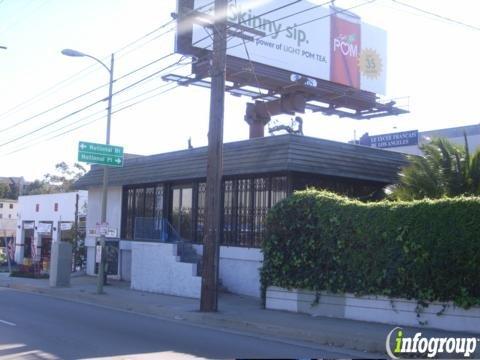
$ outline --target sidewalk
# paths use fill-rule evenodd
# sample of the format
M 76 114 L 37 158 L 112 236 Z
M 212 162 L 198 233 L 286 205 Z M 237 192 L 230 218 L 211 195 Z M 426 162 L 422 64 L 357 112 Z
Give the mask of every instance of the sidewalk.
M 186 321 L 203 326 L 227 329 L 232 331 L 247 332 L 264 336 L 271 336 L 294 341 L 310 342 L 316 345 L 325 345 L 381 354 L 385 354 L 385 343 L 387 335 L 395 326 L 381 324 L 321 317 L 314 318 L 308 315 L 261 309 L 259 299 L 230 294 L 221 294 L 219 300 L 219 313 L 208 314 L 199 312 L 199 301 L 194 299 L 134 291 L 129 288 L 129 283 L 109 280 L 110 286 L 104 286 L 105 295 L 96 295 L 96 278 L 86 276 L 72 277 L 70 288 L 49 288 L 48 279 L 30 279 L 9 277 L 7 273 L 0 273 L 0 287 L 4 287 L 46 295 L 68 300 L 91 304 L 177 321 Z M 450 337 L 469 336 L 473 335 L 426 329 L 416 329 L 428 336 Z M 361 353 L 351 355 L 360 358 Z

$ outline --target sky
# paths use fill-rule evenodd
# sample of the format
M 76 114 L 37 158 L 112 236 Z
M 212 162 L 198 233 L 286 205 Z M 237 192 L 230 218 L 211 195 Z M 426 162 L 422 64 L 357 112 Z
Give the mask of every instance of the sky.
M 111 143 L 126 148 L 124 152 L 145 155 L 185 149 L 190 136 L 194 147 L 207 145 L 210 90 L 196 87 L 179 87 L 140 103 L 135 103 L 175 86 L 162 80 L 161 76 L 170 73 L 188 75 L 191 70 L 187 60 L 173 54 L 175 29 L 171 15 L 176 9 L 176 0 L 0 0 L 0 46 L 7 46 L 6 50 L 0 50 L 0 176 L 23 176 L 28 180 L 39 178 L 53 170 L 56 163 L 64 161 L 70 164 L 76 162 L 78 141 L 105 142 L 106 104 L 104 100 L 108 94 L 108 72 L 92 59 L 67 57 L 61 54 L 62 49 L 71 48 L 99 58 L 109 66 L 110 54 L 115 53 L 114 92 L 120 91 L 113 99 Z M 354 10 L 363 20 L 386 30 L 388 35 L 387 89 L 385 99 L 398 99 L 399 105 L 408 106 L 410 114 L 362 121 L 317 114 L 304 114 L 304 135 L 346 142 L 365 133 L 378 134 L 410 130 L 428 130 L 475 124 L 480 123 L 477 86 L 480 82 L 479 59 L 480 21 L 475 0 L 397 0 L 377 0 Z M 248 139 L 248 126 L 243 120 L 247 99 L 226 95 L 224 142 Z M 360 4 L 366 0 L 336 0 L 334 5 L 344 8 Z M 409 8 L 404 3 L 450 19 L 450 21 Z M 127 89 L 123 89 L 156 72 L 155 76 Z M 142 66 L 168 55 L 165 59 L 139 70 Z M 73 101 L 67 101 L 98 87 L 98 89 Z M 286 124 L 290 117 L 279 117 Z M 72 116 L 68 115 L 86 107 Z

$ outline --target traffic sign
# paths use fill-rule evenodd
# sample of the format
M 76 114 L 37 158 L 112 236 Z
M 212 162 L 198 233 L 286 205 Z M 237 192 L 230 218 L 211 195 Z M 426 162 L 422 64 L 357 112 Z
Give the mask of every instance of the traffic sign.
M 124 158 L 123 147 L 101 144 L 92 143 L 86 142 L 79 142 L 78 153 L 78 161 L 101 165 L 116 167 L 123 167 L 123 160 Z

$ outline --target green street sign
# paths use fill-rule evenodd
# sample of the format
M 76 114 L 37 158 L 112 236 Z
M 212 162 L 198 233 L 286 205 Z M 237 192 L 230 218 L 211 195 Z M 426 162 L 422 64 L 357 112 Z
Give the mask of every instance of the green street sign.
M 78 151 L 78 161 L 101 165 L 116 167 L 123 167 L 123 147 L 101 144 L 92 143 L 86 142 L 79 142 Z

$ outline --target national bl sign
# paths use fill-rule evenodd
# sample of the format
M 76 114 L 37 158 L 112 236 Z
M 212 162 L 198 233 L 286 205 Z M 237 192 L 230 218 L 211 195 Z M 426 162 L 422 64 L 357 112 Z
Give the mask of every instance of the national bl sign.
M 115 167 L 123 167 L 123 163 L 124 157 L 123 147 L 108 145 L 85 142 L 79 142 L 78 153 L 78 161 L 83 162 L 100 165 Z

